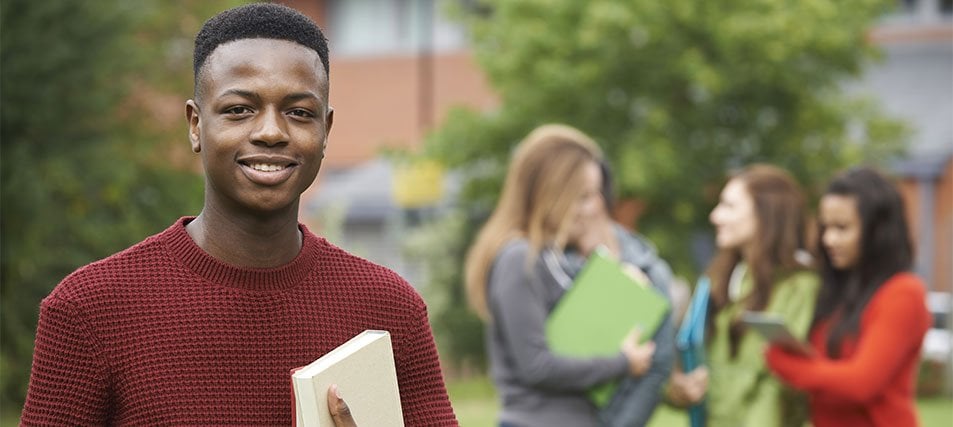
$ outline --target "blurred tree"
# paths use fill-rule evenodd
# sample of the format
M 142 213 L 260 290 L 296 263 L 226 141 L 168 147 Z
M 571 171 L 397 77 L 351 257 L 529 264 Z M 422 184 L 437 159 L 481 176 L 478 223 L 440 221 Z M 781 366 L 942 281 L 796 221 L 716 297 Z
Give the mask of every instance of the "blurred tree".
M 79 266 L 115 252 L 167 227 L 178 216 L 197 212 L 201 205 L 201 178 L 187 156 L 175 152 L 188 152 L 182 108 L 191 90 L 191 37 L 210 14 L 239 1 L 144 1 L 100 0 L 80 2 L 5 0 L 0 18 L 0 106 L 0 179 L 0 197 L 0 289 L 2 312 L 0 319 L 0 407 L 20 408 L 27 387 L 39 301 L 66 275 Z
M 409 234 L 403 242 L 403 250 L 409 259 L 422 262 L 426 265 L 425 283 L 421 285 L 421 292 L 427 303 L 434 335 L 443 363 L 445 374 L 449 376 L 464 376 L 475 371 L 481 371 L 486 362 L 482 332 L 481 320 L 473 313 L 465 310 L 466 300 L 463 286 L 456 285 L 462 281 L 460 260 L 464 257 L 467 247 L 463 244 L 469 241 L 474 228 L 464 213 L 456 209 L 442 211 L 438 219 L 426 222 Z
M 499 109 L 488 114 L 465 110 L 454 111 L 428 141 L 426 153 L 465 173 L 463 204 L 482 213 L 492 210 L 511 148 L 536 125 L 547 122 L 566 122 L 598 139 L 614 167 L 620 197 L 637 197 L 648 204 L 639 224 L 683 270 L 691 270 L 687 257 L 689 234 L 707 227 L 707 214 L 729 170 L 754 162 L 771 162 L 789 169 L 811 189 L 845 165 L 863 161 L 884 162 L 900 152 L 904 126 L 886 117 L 871 101 L 847 96 L 840 88 L 844 82 L 859 75 L 864 64 L 878 55 L 865 40 L 865 30 L 895 2 L 884 0 L 807 1 L 767 0 L 742 0 L 644 2 L 547 0 L 496 0 L 461 16 L 470 28 L 475 56 L 503 101 Z
M 905 127 L 868 100 L 847 95 L 841 88 L 845 82 L 860 75 L 864 64 L 877 57 L 877 50 L 864 39 L 867 28 L 896 2 L 888 0 L 712 0 L 626 1 L 604 0 L 499 0 L 461 2 L 457 13 L 468 26 L 476 58 L 502 101 L 498 109 L 489 113 L 455 110 L 427 141 L 425 154 L 460 172 L 463 179 L 462 206 L 478 227 L 495 204 L 512 147 L 536 125 L 560 121 L 577 127 L 599 140 L 614 168 L 619 197 L 640 199 L 646 207 L 637 224 L 659 247 L 679 275 L 692 278 L 700 267 L 692 255 L 692 242 L 710 229 L 706 218 L 728 171 L 753 162 L 770 162 L 791 170 L 809 189 L 816 188 L 836 170 L 854 162 L 885 162 L 901 151 Z M 442 286 L 461 286 L 459 280 Z

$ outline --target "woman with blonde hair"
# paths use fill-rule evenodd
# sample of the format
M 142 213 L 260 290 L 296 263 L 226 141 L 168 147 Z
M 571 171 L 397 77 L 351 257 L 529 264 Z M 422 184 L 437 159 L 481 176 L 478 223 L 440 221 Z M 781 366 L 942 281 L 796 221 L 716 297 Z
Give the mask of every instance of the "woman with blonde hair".
M 637 345 L 637 337 L 622 343 L 619 354 L 608 357 L 576 358 L 552 353 L 546 341 L 545 325 L 548 315 L 569 287 L 581 263 L 597 246 L 606 245 L 622 260 L 645 272 L 655 286 L 665 293 L 671 274 L 668 265 L 658 258 L 650 244 L 637 236 L 622 231 L 610 221 L 606 207 L 601 151 L 592 139 L 576 129 L 562 125 L 544 125 L 534 130 L 522 141 L 514 152 L 497 206 L 477 237 L 469 252 L 466 264 L 466 285 L 470 303 L 487 323 L 486 335 L 491 375 L 502 401 L 500 426 L 615 426 L 644 425 L 656 403 L 660 385 L 667 378 L 672 359 L 670 351 L 655 351 L 655 342 Z M 603 382 L 624 379 L 609 405 L 601 410 L 587 399 L 586 391 Z M 673 334 L 667 321 L 656 334 L 656 338 Z

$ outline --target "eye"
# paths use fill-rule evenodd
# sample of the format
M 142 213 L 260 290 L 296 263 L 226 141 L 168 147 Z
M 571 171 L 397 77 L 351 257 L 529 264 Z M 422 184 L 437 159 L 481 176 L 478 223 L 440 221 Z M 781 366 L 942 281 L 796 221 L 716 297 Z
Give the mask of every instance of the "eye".
M 238 105 L 240 106 L 233 106 L 226 109 L 224 113 L 231 115 L 244 115 L 252 113 L 252 111 L 249 107 Z
M 832 223 L 827 225 L 827 227 L 836 231 L 841 232 L 846 228 L 844 224 L 836 223 Z
M 303 118 L 314 118 L 315 116 L 312 112 L 306 109 L 298 108 L 297 108 L 290 111 L 289 112 L 290 115 Z

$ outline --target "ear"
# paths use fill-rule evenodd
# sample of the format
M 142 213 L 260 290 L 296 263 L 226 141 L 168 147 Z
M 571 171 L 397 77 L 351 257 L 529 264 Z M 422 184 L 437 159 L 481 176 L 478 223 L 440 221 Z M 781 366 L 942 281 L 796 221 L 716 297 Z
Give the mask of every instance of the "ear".
M 329 135 L 333 124 L 334 112 L 333 107 L 328 106 L 328 109 L 325 120 L 326 122 L 325 134 L 324 143 L 322 147 L 322 158 L 323 156 L 328 144 L 329 139 Z
M 188 131 L 191 147 L 193 152 L 198 153 L 201 151 L 200 131 L 201 127 L 199 109 L 195 101 L 191 99 L 186 102 L 185 109 L 185 114 L 188 125 Z

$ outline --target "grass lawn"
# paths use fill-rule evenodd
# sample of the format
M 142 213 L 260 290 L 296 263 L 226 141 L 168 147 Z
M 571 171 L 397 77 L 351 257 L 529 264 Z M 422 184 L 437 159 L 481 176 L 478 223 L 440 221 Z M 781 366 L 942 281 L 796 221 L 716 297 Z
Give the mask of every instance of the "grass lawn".
M 477 377 L 472 379 L 448 381 L 448 389 L 453 406 L 461 426 L 466 427 L 492 427 L 496 425 L 496 415 L 500 409 L 492 385 L 486 377 Z M 917 403 L 922 427 L 948 427 L 953 426 L 953 399 L 940 397 L 919 399 Z M 660 406 L 650 423 L 648 427 L 679 427 L 688 426 L 688 419 L 684 412 L 666 407 Z
M 448 382 L 448 387 L 453 406 L 461 426 L 466 427 L 495 427 L 499 407 L 493 386 L 486 377 L 476 377 L 468 380 L 458 380 Z M 953 399 L 940 397 L 919 399 L 917 403 L 922 427 L 948 427 L 953 426 Z M 684 412 L 661 406 L 651 420 L 649 427 L 688 427 L 687 417 Z M 11 408 L 3 408 L 0 412 L 0 427 L 17 426 L 19 410 L 10 411 Z

